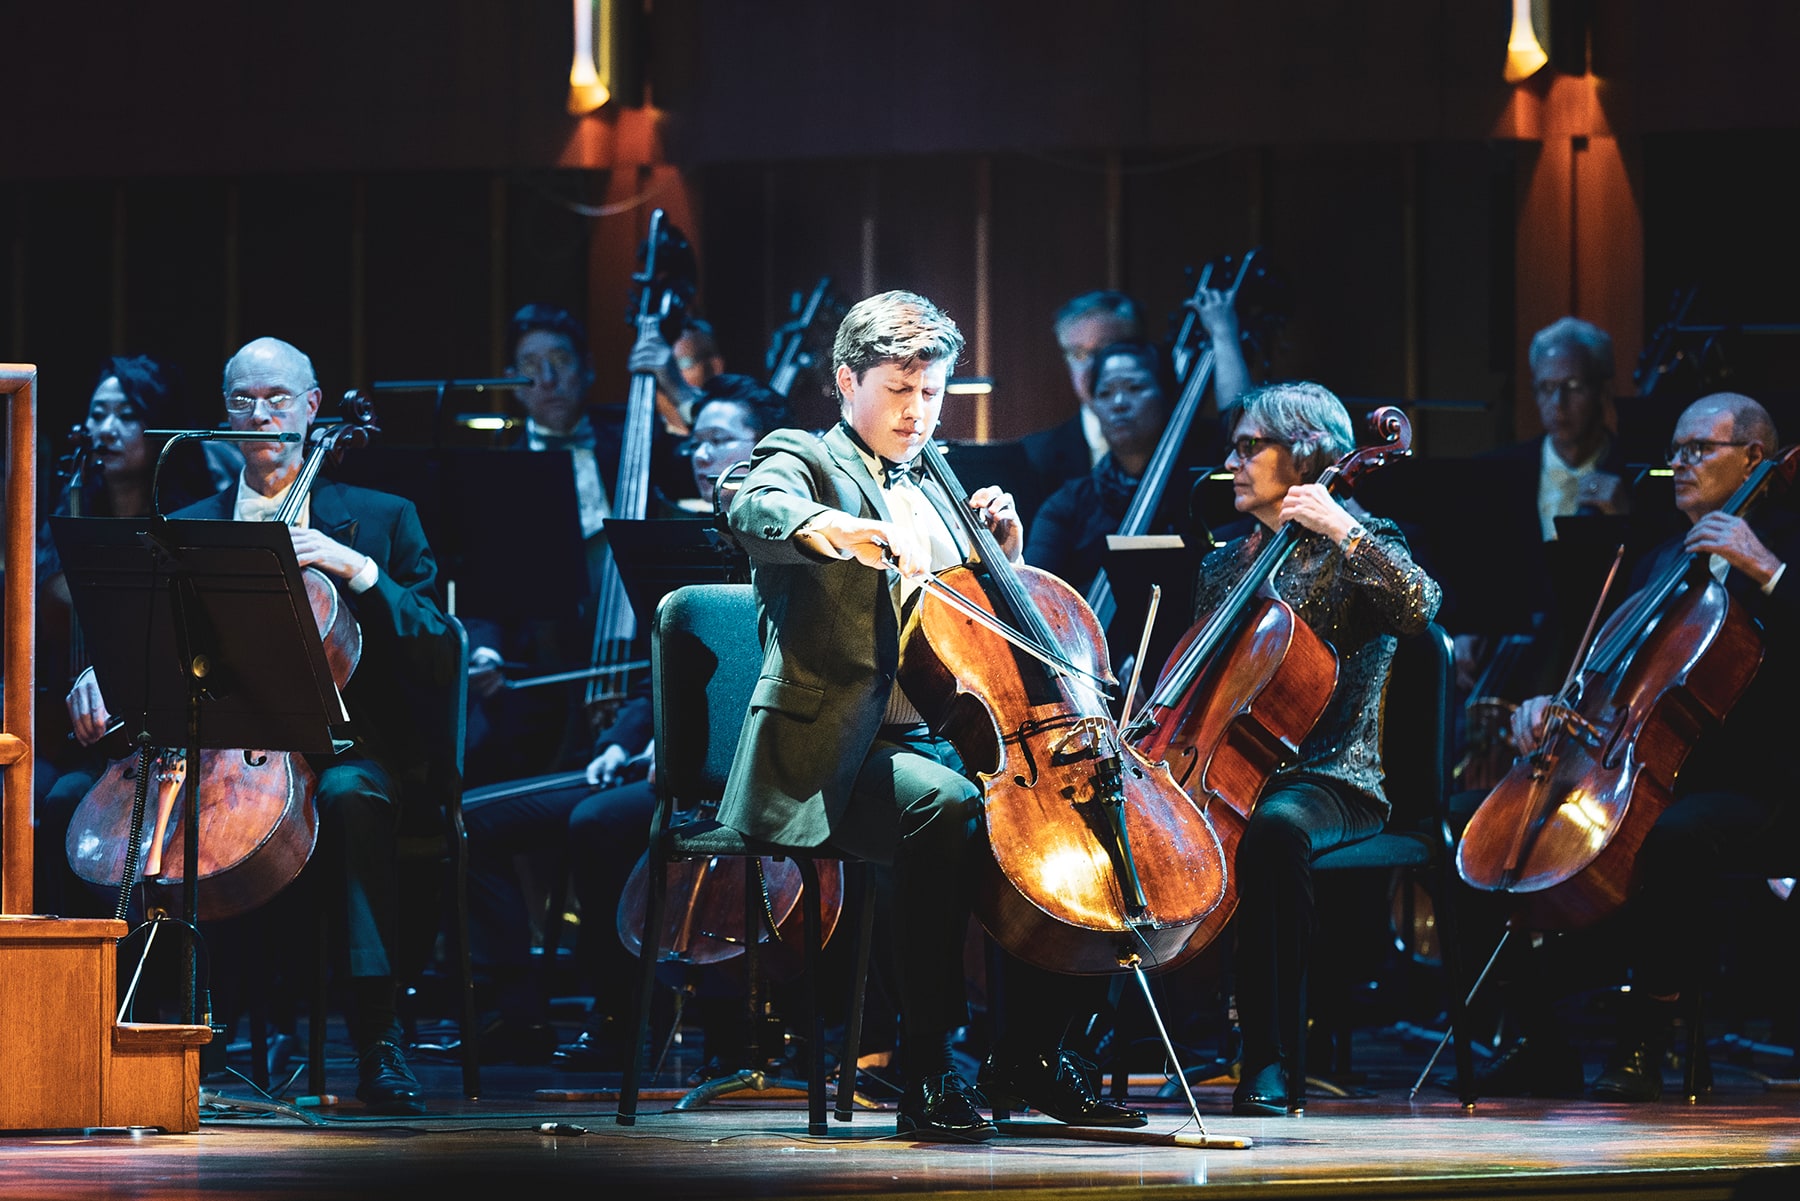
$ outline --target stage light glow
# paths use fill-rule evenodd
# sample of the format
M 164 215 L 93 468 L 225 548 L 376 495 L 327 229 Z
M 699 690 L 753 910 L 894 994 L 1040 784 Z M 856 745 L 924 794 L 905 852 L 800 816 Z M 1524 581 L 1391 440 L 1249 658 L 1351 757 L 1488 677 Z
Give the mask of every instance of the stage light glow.
M 596 111 L 610 100 L 610 91 L 602 79 L 596 63 L 595 8 L 606 9 L 607 0 L 573 0 L 574 51 L 570 70 L 567 109 L 571 115 L 580 116 Z M 606 14 L 603 10 L 600 18 L 604 22 Z
M 1518 84 L 1544 67 L 1548 61 L 1548 55 L 1538 38 L 1532 22 L 1532 0 L 1513 0 L 1513 17 L 1508 43 L 1504 78 L 1508 84 Z

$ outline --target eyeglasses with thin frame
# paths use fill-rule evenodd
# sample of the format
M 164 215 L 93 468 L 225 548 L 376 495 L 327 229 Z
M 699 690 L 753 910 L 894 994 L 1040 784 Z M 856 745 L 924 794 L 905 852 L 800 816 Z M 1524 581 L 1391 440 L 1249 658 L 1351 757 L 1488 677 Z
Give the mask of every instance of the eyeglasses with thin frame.
M 1703 439 L 1693 439 L 1679 443 L 1673 444 L 1669 447 L 1666 457 L 1666 462 L 1671 465 L 1683 464 L 1696 465 L 1717 450 L 1726 447 L 1744 447 L 1751 444 L 1746 441 Z
M 1284 440 L 1259 435 L 1238 435 L 1233 442 L 1234 452 L 1240 461 L 1247 461 L 1257 454 L 1262 447 L 1267 446 L 1289 447 L 1291 443 Z
M 1594 381 L 1579 376 L 1560 380 L 1545 380 L 1535 385 L 1535 391 L 1538 398 L 1543 401 L 1551 401 L 1566 395 L 1583 395 L 1591 393 L 1597 388 Z
M 226 396 L 225 405 L 228 411 L 239 413 L 251 412 L 259 402 L 264 405 L 272 412 L 286 412 L 317 388 L 308 388 L 297 394 L 279 393 L 262 397 L 253 397 L 242 394 L 231 394 Z

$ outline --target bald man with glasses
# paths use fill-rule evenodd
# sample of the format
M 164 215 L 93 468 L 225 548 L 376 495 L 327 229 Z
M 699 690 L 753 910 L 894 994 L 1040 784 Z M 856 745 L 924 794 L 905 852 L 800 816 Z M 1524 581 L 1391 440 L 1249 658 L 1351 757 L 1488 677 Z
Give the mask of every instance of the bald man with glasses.
M 317 775 L 318 843 L 306 872 L 323 876 L 342 964 L 348 967 L 349 1031 L 358 1061 L 358 1096 L 372 1113 L 406 1115 L 425 1112 L 422 1088 L 406 1063 L 396 1008 L 395 939 L 399 902 L 395 849 L 402 803 L 433 803 L 424 791 L 431 743 L 440 734 L 414 717 L 440 711 L 427 665 L 441 660 L 434 644 L 454 637 L 436 598 L 436 564 L 410 500 L 321 478 L 312 487 L 291 530 L 297 561 L 330 577 L 362 628 L 362 658 L 342 692 L 354 737 L 353 747 L 338 756 L 309 756 Z M 232 430 L 304 435 L 320 408 L 321 392 L 311 360 L 294 346 L 274 338 L 259 338 L 242 347 L 225 365 L 223 402 Z M 262 521 L 273 519 L 299 477 L 306 453 L 304 442 L 245 441 L 243 470 L 234 486 L 171 515 L 178 519 Z M 98 681 L 90 671 L 68 698 L 76 735 L 86 744 L 98 739 L 110 720 Z M 266 936 L 259 930 L 222 922 L 207 938 L 217 963 L 223 949 Z M 215 995 L 230 988 L 224 973 L 213 972 Z M 228 1002 L 215 1007 L 223 1020 L 232 1021 L 236 1010 Z M 279 905 L 296 894 L 290 889 L 270 904 Z

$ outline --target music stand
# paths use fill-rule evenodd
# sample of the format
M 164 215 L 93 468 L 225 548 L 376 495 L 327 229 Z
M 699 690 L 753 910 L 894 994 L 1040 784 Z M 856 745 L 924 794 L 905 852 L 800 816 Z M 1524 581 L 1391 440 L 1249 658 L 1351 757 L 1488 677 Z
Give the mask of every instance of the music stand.
M 1194 587 L 1199 563 L 1208 548 L 1203 538 L 1198 542 L 1178 534 L 1135 536 L 1109 535 L 1102 559 L 1117 606 L 1108 637 L 1115 672 L 1119 671 L 1127 656 L 1136 654 L 1153 584 L 1163 586 L 1155 623 L 1145 654 L 1142 679 L 1152 688 L 1175 645 L 1192 625 Z M 1130 678 L 1121 677 L 1121 688 L 1129 687 Z
M 748 556 L 706 519 L 682 518 L 610 519 L 604 528 L 640 630 L 648 629 L 658 604 L 667 593 L 689 584 L 744 582 L 747 578 Z
M 183 908 L 188 922 L 198 921 L 200 750 L 250 748 L 307 753 L 333 753 L 349 720 L 332 677 L 286 525 L 280 523 L 52 516 L 51 527 L 97 679 L 104 688 L 109 708 L 137 730 L 137 745 L 144 758 L 152 747 L 186 748 Z M 192 939 L 185 988 L 189 1023 L 198 1024 L 201 989 Z M 128 850 L 127 891 L 135 868 L 135 847 Z
M 575 620 L 590 588 L 571 454 L 476 448 L 369 447 L 330 469 L 333 478 L 398 494 L 413 501 L 444 579 L 455 584 L 455 612 L 498 622 Z

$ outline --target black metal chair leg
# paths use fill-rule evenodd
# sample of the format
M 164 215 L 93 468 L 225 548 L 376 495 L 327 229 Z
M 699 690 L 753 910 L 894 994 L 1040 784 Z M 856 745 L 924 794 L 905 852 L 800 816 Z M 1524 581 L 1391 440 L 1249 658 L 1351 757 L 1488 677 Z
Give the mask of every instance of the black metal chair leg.
M 625 1058 L 616 1123 L 623 1126 L 635 1126 L 640 1087 L 648 1053 L 648 1039 L 661 934 L 665 917 L 667 885 L 667 863 L 653 842 L 652 857 L 647 884 L 646 913 L 639 953 L 640 981 L 632 1030 L 632 1039 Z
M 834 1116 L 841 1122 L 852 1121 L 863 1024 L 865 996 L 874 920 L 875 898 L 874 875 L 865 868 L 863 898 L 859 919 L 852 986 Z
M 803 882 L 801 902 L 803 906 L 804 952 L 803 982 L 799 992 L 803 1009 L 799 1026 L 807 1038 L 809 1135 L 823 1135 L 829 1133 L 826 1117 L 825 1074 L 825 1052 L 818 994 L 819 961 L 822 949 L 822 891 L 819 884 L 816 864 L 810 857 L 796 860 Z

